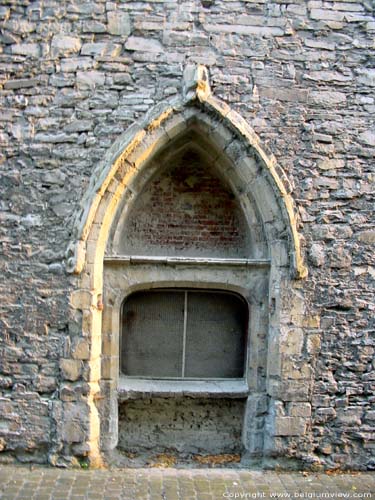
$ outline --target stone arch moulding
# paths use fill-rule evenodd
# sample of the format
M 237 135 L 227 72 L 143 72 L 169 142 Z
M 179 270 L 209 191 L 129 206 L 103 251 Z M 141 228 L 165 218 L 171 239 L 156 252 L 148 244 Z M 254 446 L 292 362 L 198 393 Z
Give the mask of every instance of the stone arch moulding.
M 72 240 L 66 254 L 66 268 L 68 272 L 77 275 L 77 287 L 71 296 L 71 306 L 82 313 L 82 336 L 88 344 L 88 354 L 82 358 L 87 365 L 89 391 L 86 399 L 87 425 L 80 447 L 93 463 L 100 457 L 100 419 L 96 404 L 96 400 L 100 391 L 102 352 L 102 305 L 104 256 L 109 235 L 119 207 L 131 203 L 147 182 L 147 170 L 154 156 L 167 145 L 194 127 L 203 135 L 207 135 L 209 143 L 214 145 L 218 163 L 230 157 L 233 161 L 227 168 L 226 176 L 234 192 L 244 206 L 249 198 L 256 209 L 263 227 L 269 252 L 270 267 L 270 307 L 273 311 L 269 321 L 268 356 L 273 360 L 268 362 L 270 375 L 267 393 L 277 400 L 282 398 L 280 391 L 282 376 L 278 341 L 282 335 L 279 328 L 281 312 L 275 313 L 275 303 L 271 289 L 279 290 L 281 282 L 307 277 L 307 270 L 302 259 L 291 192 L 287 178 L 272 155 L 267 154 L 256 135 L 242 117 L 226 104 L 212 95 L 207 70 L 203 65 L 185 67 L 182 92 L 179 96 L 155 106 L 142 121 L 133 125 L 115 142 L 95 171 L 75 223 Z M 248 405 L 247 414 L 250 420 L 253 410 L 251 405 L 256 405 L 259 397 L 255 395 Z M 265 425 L 272 433 L 275 426 L 272 408 L 269 418 Z
M 222 129 L 220 138 L 220 131 L 211 130 L 213 140 L 218 139 L 221 149 L 225 150 L 236 137 L 256 155 L 262 167 L 262 177 L 268 181 L 279 210 L 271 214 L 283 223 L 288 234 L 289 248 L 289 263 L 294 278 L 305 278 L 308 274 L 302 258 L 293 201 L 289 182 L 283 170 L 277 165 L 276 158 L 266 150 L 255 133 L 244 119 L 224 102 L 213 96 L 210 88 L 207 69 L 203 65 L 185 67 L 183 95 L 157 105 L 151 109 L 140 123 L 133 124 L 112 146 L 94 173 L 74 225 L 73 237 L 66 254 L 66 268 L 69 273 L 80 274 L 87 260 L 87 252 L 91 250 L 93 241 L 98 241 L 99 224 L 102 238 L 107 227 L 107 235 L 119 201 L 129 187 L 127 196 L 132 197 L 132 182 L 142 170 L 143 165 L 169 141 L 184 130 L 196 119 L 209 126 L 214 122 L 208 118 L 212 116 Z M 256 202 L 262 218 L 267 220 L 268 201 L 260 197 Z M 247 179 L 244 175 L 241 180 L 247 192 L 245 184 L 256 180 L 254 171 Z M 242 165 L 242 170 L 246 170 L 246 165 Z

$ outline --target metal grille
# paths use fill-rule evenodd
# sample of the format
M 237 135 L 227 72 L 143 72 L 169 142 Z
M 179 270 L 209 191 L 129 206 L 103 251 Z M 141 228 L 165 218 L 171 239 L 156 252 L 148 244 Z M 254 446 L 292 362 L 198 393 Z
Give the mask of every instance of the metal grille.
M 183 339 L 182 335 L 184 320 L 184 292 L 162 292 L 153 292 L 137 293 L 131 296 L 125 304 L 123 316 L 122 368 L 123 373 L 132 376 L 168 377 L 181 377 L 182 365 Z
M 185 373 L 187 377 L 237 378 L 243 376 L 245 335 L 244 304 L 238 297 L 230 294 L 203 292 L 201 293 L 188 293 L 187 316 L 186 351 L 186 366 Z
M 134 294 L 125 302 L 123 310 L 122 358 L 121 362 L 122 372 L 126 375 L 131 376 L 161 378 L 238 378 L 243 376 L 247 318 L 248 314 L 245 302 L 234 294 L 214 291 L 179 290 L 158 290 L 149 292 L 141 292 Z

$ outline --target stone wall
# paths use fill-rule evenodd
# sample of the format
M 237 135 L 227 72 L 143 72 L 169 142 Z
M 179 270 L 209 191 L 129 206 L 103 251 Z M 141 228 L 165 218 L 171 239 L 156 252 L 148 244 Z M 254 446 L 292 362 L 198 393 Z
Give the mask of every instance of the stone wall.
M 271 408 L 285 427 L 277 429 L 279 454 L 328 467 L 374 467 L 374 417 L 373 268 L 373 156 L 375 137 L 373 126 L 375 74 L 372 57 L 375 22 L 370 0 L 327 2 L 317 0 L 177 1 L 139 2 L 3 0 L 0 12 L 2 23 L 0 66 L 2 73 L 0 95 L 1 116 L 0 229 L 1 250 L 0 319 L 0 459 L 7 460 L 14 452 L 22 460 L 56 460 L 56 456 L 84 455 L 85 424 L 84 411 L 90 373 L 85 363 L 89 356 L 87 342 L 81 338 L 82 317 L 69 309 L 69 297 L 76 280 L 66 274 L 63 260 L 75 216 L 93 170 L 117 137 L 153 105 L 178 92 L 184 65 L 189 62 L 208 65 L 214 94 L 227 102 L 249 122 L 286 173 L 293 188 L 310 276 L 298 283 L 295 300 L 281 305 L 291 323 L 302 313 L 305 318 L 304 329 L 285 341 L 286 346 L 305 360 L 306 370 L 315 380 L 310 407 L 288 402 L 288 396 Z M 288 357 L 289 372 L 297 387 L 302 374 Z M 313 411 L 310 424 L 302 425 Z M 298 307 L 303 297 L 304 309 Z
M 154 398 L 152 399 L 130 401 L 121 405 L 119 413 L 119 448 L 131 453 L 148 452 L 176 452 L 184 454 L 213 454 L 240 453 L 242 449 L 241 435 L 245 404 L 244 400 L 223 399 L 215 400 L 182 398 L 170 399 Z

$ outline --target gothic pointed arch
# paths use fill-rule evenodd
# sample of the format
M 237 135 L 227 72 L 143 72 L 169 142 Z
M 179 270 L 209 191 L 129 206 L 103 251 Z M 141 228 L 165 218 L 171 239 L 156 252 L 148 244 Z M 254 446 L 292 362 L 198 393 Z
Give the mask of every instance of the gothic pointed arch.
M 302 258 L 294 206 L 289 183 L 284 173 L 277 163 L 273 155 L 268 154 L 251 128 L 241 116 L 224 103 L 212 95 L 209 85 L 207 69 L 202 66 L 186 68 L 183 95 L 155 106 L 140 123 L 134 124 L 115 142 L 93 174 L 74 227 L 73 238 L 67 253 L 66 265 L 68 272 L 80 274 L 87 259 L 87 250 L 93 251 L 94 241 L 100 242 L 97 249 L 104 249 L 111 225 L 120 202 L 129 201 L 139 193 L 139 181 L 152 172 L 152 158 L 170 142 L 194 129 L 203 137 L 207 137 L 211 147 L 215 152 L 213 159 L 219 163 L 227 162 L 227 178 L 240 197 L 248 197 L 259 212 L 269 244 L 280 240 L 280 234 L 286 236 L 288 263 L 295 278 L 306 277 L 307 271 Z M 94 257 L 100 262 L 103 256 L 100 252 Z M 100 238 L 96 236 L 100 225 Z
M 208 72 L 203 66 L 188 66 L 185 71 L 182 94 L 154 107 L 143 120 L 133 125 L 116 141 L 96 168 L 76 219 L 72 241 L 67 252 L 66 270 L 76 276 L 76 288 L 71 297 L 72 310 L 78 310 L 82 321 L 82 338 L 77 345 L 87 345 L 87 372 L 88 391 L 86 399 L 89 432 L 86 438 L 85 451 L 93 461 L 102 449 L 113 449 L 117 444 L 119 363 L 119 319 L 124 296 L 148 288 L 175 286 L 196 287 L 196 282 L 203 283 L 205 288 L 227 290 L 245 297 L 249 304 L 253 346 L 248 359 L 246 420 L 243 433 L 246 449 L 256 454 L 267 448 L 273 452 L 279 431 L 275 427 L 275 413 L 270 402 L 268 410 L 260 415 L 256 409 L 261 402 L 281 399 L 289 384 L 282 374 L 283 345 L 280 339 L 302 324 L 302 311 L 293 317 L 293 326 L 281 313 L 281 295 L 295 279 L 306 277 L 307 272 L 301 253 L 294 205 L 288 180 L 272 155 L 268 153 L 248 124 L 225 103 L 213 96 L 209 85 Z M 227 246 L 217 244 L 215 259 L 210 260 L 204 245 L 179 254 L 183 258 L 193 257 L 189 269 L 181 267 L 179 272 L 174 271 L 173 253 L 171 263 L 165 248 L 155 250 L 155 245 L 145 261 L 137 253 L 145 248 L 143 239 L 137 242 L 131 233 L 132 224 L 139 221 L 139 204 L 148 203 L 150 193 L 169 176 L 169 183 L 178 191 L 181 182 L 185 187 L 178 194 L 189 192 L 189 186 L 201 181 L 205 175 L 209 177 L 208 185 L 217 185 L 219 203 L 226 205 L 235 224 L 223 221 L 235 237 Z M 103 304 L 103 283 L 105 279 L 105 263 L 115 266 L 119 255 L 121 263 L 121 275 L 113 277 Z M 225 214 L 219 210 L 211 221 L 220 237 L 220 224 Z M 271 429 L 271 441 L 257 432 L 258 428 Z M 188 203 L 200 210 L 202 205 L 187 197 Z M 160 265 L 172 264 L 167 272 L 160 273 Z M 307 379 L 302 381 L 301 392 L 311 383 Z M 152 259 L 156 254 L 158 266 L 152 265 Z M 297 401 L 304 401 L 308 397 L 304 393 Z M 126 267 L 128 263 L 135 264 L 133 271 Z M 180 251 L 177 243 L 173 241 L 174 249 Z M 209 198 L 204 190 L 201 199 Z M 175 197 L 172 202 L 181 201 L 181 197 Z M 181 181 L 181 172 L 188 172 Z M 234 228 L 240 229 L 236 236 Z

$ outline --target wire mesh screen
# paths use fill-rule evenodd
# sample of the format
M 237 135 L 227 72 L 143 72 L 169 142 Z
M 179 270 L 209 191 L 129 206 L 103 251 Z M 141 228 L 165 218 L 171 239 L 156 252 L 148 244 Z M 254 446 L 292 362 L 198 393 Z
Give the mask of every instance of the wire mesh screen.
M 122 353 L 121 364 L 122 372 L 129 376 L 160 378 L 239 378 L 243 376 L 244 368 L 248 309 L 244 300 L 234 294 L 214 291 L 180 290 L 157 290 L 132 294 L 124 304 L 123 313 Z
M 124 374 L 131 376 L 170 377 L 180 377 L 182 368 L 183 333 L 184 317 L 184 292 L 167 292 L 161 291 L 159 292 L 146 292 L 133 294 L 125 304 L 123 314 L 122 361 L 122 370 Z
M 245 326 L 244 303 L 236 296 L 229 294 L 206 292 L 188 294 L 187 313 L 186 356 L 186 366 L 185 373 L 186 377 L 202 378 L 206 377 L 211 378 L 238 378 L 243 375 L 245 336 Z

